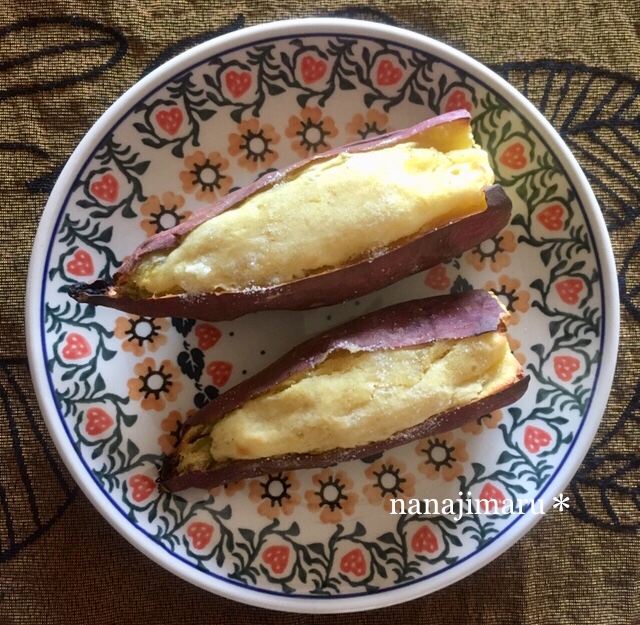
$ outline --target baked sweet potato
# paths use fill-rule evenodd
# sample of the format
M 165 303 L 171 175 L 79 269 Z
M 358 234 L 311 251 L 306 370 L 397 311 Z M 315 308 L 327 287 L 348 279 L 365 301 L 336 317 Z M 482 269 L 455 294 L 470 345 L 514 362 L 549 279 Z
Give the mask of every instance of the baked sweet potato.
M 430 119 L 413 127 L 332 150 L 265 176 L 199 211 L 179 225 L 150 237 L 131 254 L 111 281 L 72 285 L 70 295 L 80 302 L 108 306 L 139 315 L 187 317 L 210 321 L 230 320 L 248 313 L 271 309 L 305 309 L 338 303 L 377 290 L 402 278 L 448 260 L 498 233 L 510 220 L 511 202 L 500 186 L 495 184 L 487 153 L 474 144 L 468 112 L 456 111 Z
M 450 430 L 519 399 L 527 388 L 528 379 L 510 350 L 505 332 L 509 314 L 496 297 L 485 291 L 469 291 L 464 293 L 403 302 L 369 314 L 307 340 L 256 375 L 219 396 L 189 418 L 176 450 L 165 459 L 158 482 L 162 490 L 175 491 L 190 487 L 210 488 L 223 483 L 279 471 L 323 466 L 365 457 L 422 437 Z

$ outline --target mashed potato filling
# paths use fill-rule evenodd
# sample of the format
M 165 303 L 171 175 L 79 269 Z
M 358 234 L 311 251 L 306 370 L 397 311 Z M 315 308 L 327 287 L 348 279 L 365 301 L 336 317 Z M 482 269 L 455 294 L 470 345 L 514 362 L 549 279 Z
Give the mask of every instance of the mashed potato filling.
M 295 375 L 229 413 L 213 426 L 202 426 L 196 443 L 180 457 L 180 470 L 205 469 L 212 459 L 217 462 L 268 457 L 294 453 L 320 453 L 340 448 L 349 448 L 387 439 L 394 434 L 437 415 L 490 395 L 512 381 L 521 366 L 510 351 L 506 335 L 496 331 L 460 340 L 442 340 L 423 346 L 368 352 L 337 351 L 312 369 Z
M 294 177 L 247 198 L 237 207 L 199 225 L 182 240 L 179 246 L 167 253 L 153 254 L 143 260 L 131 279 L 137 288 L 154 295 L 244 290 L 272 286 L 298 279 L 366 257 L 377 251 L 391 248 L 408 237 L 440 227 L 487 208 L 483 189 L 494 182 L 494 176 L 485 151 L 473 146 L 473 138 L 468 136 L 468 146 L 445 153 L 410 142 L 361 153 L 344 153 L 302 168 Z

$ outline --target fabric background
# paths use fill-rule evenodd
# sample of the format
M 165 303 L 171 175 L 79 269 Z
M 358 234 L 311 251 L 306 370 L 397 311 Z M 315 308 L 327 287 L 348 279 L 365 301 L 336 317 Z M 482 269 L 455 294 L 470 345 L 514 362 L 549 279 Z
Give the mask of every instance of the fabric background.
M 310 8 L 299 0 L 238 2 L 130 0 L 127 4 L 72 0 L 42 2 L 7 0 L 0 9 L 0 278 L 2 289 L 0 323 L 0 624 L 55 623 L 294 623 L 446 623 L 491 624 L 594 623 L 640 624 L 640 328 L 640 220 L 640 154 L 640 3 L 636 0 L 548 0 L 524 3 L 478 0 L 472 4 L 459 0 L 373 0 L 365 6 L 338 0 L 319 0 Z M 119 536 L 94 509 L 69 476 L 47 434 L 36 400 L 27 365 L 23 316 L 26 278 L 32 243 L 47 196 L 65 160 L 88 129 L 114 100 L 146 73 L 180 51 L 223 32 L 271 20 L 312 15 L 342 15 L 399 25 L 446 42 L 493 68 L 525 93 L 574 146 L 605 213 L 616 256 L 622 303 L 621 347 L 615 383 L 600 433 L 571 486 L 571 513 L 549 513 L 527 536 L 490 565 L 452 587 L 412 602 L 368 613 L 332 616 L 283 614 L 240 605 L 194 588 L 154 564 Z

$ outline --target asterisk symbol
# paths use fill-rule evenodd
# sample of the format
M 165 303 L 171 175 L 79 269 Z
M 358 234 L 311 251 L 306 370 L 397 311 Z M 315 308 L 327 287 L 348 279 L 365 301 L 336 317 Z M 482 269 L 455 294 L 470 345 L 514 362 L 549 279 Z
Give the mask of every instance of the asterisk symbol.
M 553 502 L 553 507 L 561 511 L 569 508 L 569 497 L 565 496 L 565 495 L 561 493 L 553 498 L 554 504 Z

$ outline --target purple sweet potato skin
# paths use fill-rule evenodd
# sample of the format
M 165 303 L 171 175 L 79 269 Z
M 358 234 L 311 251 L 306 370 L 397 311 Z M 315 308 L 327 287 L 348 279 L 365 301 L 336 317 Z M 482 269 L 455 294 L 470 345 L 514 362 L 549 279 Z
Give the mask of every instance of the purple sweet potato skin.
M 423 121 L 411 127 L 373 137 L 335 148 L 294 163 L 280 170 L 268 173 L 252 183 L 227 195 L 217 202 L 194 213 L 188 219 L 172 228 L 154 235 L 142 243 L 126 261 L 115 276 L 117 284 L 119 276 L 125 277 L 136 266 L 143 255 L 176 247 L 184 236 L 202 223 L 238 205 L 249 197 L 272 186 L 312 163 L 325 160 L 344 152 L 357 153 L 390 146 L 406 141 L 436 126 L 458 122 L 468 123 L 471 116 L 466 110 L 455 110 Z
M 468 125 L 471 117 L 466 110 L 449 112 L 424 121 L 412 127 L 336 148 L 262 177 L 253 183 L 226 196 L 219 201 L 198 211 L 179 225 L 150 237 L 137 248 L 115 275 L 113 285 L 101 280 L 90 284 L 74 284 L 69 291 L 70 296 L 83 303 L 110 307 L 134 314 L 152 316 L 186 317 L 209 321 L 231 320 L 252 312 L 283 309 L 297 310 L 335 304 L 373 292 L 405 277 L 447 261 L 496 234 L 509 222 L 512 204 L 500 186 L 494 185 L 485 191 L 488 207 L 485 211 L 416 237 L 393 249 L 383 251 L 349 265 L 273 287 L 237 291 L 171 295 L 147 298 L 128 296 L 123 286 L 143 257 L 149 253 L 170 250 L 178 245 L 183 237 L 203 222 L 233 208 L 253 194 L 264 190 L 313 162 L 325 160 L 345 151 L 354 153 L 376 149 L 415 139 L 435 128 L 458 124 Z
M 485 291 L 470 291 L 462 293 L 403 302 L 372 313 L 320 334 L 302 343 L 256 375 L 244 381 L 209 403 L 188 420 L 183 437 L 188 437 L 190 428 L 199 424 L 215 422 L 231 411 L 294 374 L 311 368 L 335 351 L 353 349 L 370 351 L 424 345 L 439 340 L 465 338 L 496 330 L 505 331 L 504 311 L 495 298 Z M 209 488 L 219 484 L 277 471 L 326 466 L 339 462 L 365 457 L 425 436 L 453 429 L 467 422 L 515 401 L 525 392 L 529 380 L 522 375 L 500 391 L 473 403 L 433 417 L 386 440 L 351 449 L 338 449 L 330 453 L 316 454 L 303 454 L 254 460 L 236 461 L 214 467 L 208 471 L 178 475 L 175 471 L 177 460 L 176 452 L 166 458 L 160 474 L 159 482 L 162 489 L 172 491 L 190 487 Z
M 310 369 L 335 351 L 345 350 L 372 351 L 423 345 L 446 339 L 460 339 L 496 330 L 502 323 L 504 311 L 497 300 L 486 291 L 474 290 L 457 294 L 439 296 L 402 302 L 368 314 L 313 337 L 297 346 L 257 374 L 243 381 L 210 402 L 188 419 L 187 426 L 213 422 L 227 413 L 294 374 Z
M 147 299 L 138 299 L 120 294 L 102 281 L 70 289 L 70 295 L 82 302 L 111 307 L 137 315 L 184 317 L 214 322 L 233 319 L 249 313 L 268 310 L 299 310 L 340 303 L 378 290 L 406 277 L 452 259 L 498 233 L 510 222 L 512 203 L 500 185 L 493 185 L 485 190 L 488 207 L 485 211 L 419 236 L 403 245 L 350 265 L 280 285 L 248 291 L 174 295 Z

